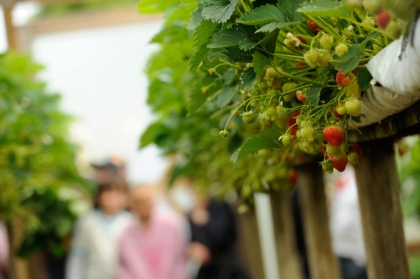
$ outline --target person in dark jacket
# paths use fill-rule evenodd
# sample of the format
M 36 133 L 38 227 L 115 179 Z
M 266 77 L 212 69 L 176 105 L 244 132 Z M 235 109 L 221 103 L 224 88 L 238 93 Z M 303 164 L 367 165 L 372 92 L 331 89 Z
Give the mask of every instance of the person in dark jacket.
M 199 261 L 201 262 L 201 267 L 198 272 L 197 279 L 249 279 L 250 277 L 236 249 L 236 242 L 238 234 L 235 217 L 229 206 L 226 202 L 222 202 L 211 199 L 203 198 L 198 200 L 194 208 L 188 217 L 191 230 L 191 237 L 190 254 L 193 258 L 198 254 Z

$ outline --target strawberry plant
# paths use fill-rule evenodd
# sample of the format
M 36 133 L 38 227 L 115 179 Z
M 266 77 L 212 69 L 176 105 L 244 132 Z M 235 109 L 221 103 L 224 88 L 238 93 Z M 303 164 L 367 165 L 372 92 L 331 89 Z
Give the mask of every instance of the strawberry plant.
M 363 92 L 370 87 L 371 76 L 364 65 L 395 38 L 399 30 L 385 30 L 394 21 L 402 28 L 403 22 L 394 7 L 390 7 L 380 1 L 351 1 L 346 2 L 323 0 L 309 2 L 302 0 L 277 0 L 251 1 L 247 0 L 159 1 L 143 0 L 139 2 L 139 11 L 145 13 L 166 11 L 166 23 L 164 29 L 151 41 L 160 44 L 161 50 L 153 57 L 148 73 L 151 81 L 149 103 L 159 116 L 159 120 L 151 126 L 142 139 L 143 145 L 154 142 L 169 154 L 182 154 L 195 168 L 197 176 L 200 164 L 196 161 L 200 157 L 204 173 L 208 173 L 208 166 L 213 164 L 216 168 L 228 168 L 230 173 L 239 166 L 247 168 L 241 181 L 254 177 L 251 181 L 260 180 L 264 171 L 258 172 L 256 167 L 258 160 L 247 155 L 254 154 L 261 159 L 264 167 L 275 161 L 279 168 L 286 169 L 313 156 L 318 157 L 324 169 L 343 171 L 348 161 L 358 163 L 362 158 L 361 154 L 351 149 L 347 134 L 349 129 L 357 129 L 356 124 L 362 116 L 360 99 Z M 392 17 L 384 31 L 375 20 L 376 14 L 387 11 Z M 225 154 L 235 149 L 230 159 L 236 164 L 229 165 Z M 416 3 L 410 3 L 405 9 L 409 15 Z M 218 141 L 212 137 L 218 134 L 223 138 Z M 209 132 L 219 127 L 219 133 Z M 164 76 L 171 75 L 170 83 Z

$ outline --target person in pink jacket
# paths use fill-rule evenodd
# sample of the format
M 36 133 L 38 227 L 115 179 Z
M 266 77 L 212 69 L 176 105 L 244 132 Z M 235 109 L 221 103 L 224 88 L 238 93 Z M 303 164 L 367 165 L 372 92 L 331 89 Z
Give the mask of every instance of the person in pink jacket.
M 132 200 L 131 209 L 136 217 L 127 227 L 120 237 L 119 246 L 119 268 L 118 279 L 186 279 L 187 260 L 186 245 L 186 238 L 182 230 L 181 220 L 174 216 L 162 213 L 155 206 L 155 192 L 152 187 L 144 186 L 139 186 L 132 190 Z

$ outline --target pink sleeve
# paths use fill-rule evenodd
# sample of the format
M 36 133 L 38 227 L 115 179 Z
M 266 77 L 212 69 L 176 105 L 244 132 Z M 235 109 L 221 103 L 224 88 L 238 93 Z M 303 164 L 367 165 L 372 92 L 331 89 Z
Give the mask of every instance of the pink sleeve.
M 171 248 L 172 248 L 173 254 L 170 260 L 172 265 L 168 269 L 168 275 L 164 278 L 182 279 L 186 279 L 187 261 L 187 255 L 186 251 L 187 245 L 187 239 L 184 234 L 184 230 L 182 228 L 181 222 L 173 222 L 173 233 L 171 234 L 172 238 L 172 244 Z
M 0 225 L 0 269 L 6 266 L 9 252 L 8 240 L 6 231 L 5 227 L 1 224 Z

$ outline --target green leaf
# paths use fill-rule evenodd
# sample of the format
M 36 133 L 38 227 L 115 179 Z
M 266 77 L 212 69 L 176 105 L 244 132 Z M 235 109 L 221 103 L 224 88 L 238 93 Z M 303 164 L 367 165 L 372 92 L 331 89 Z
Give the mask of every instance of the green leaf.
M 363 68 L 360 68 L 357 74 L 357 78 L 358 84 L 362 91 L 363 90 L 368 90 L 370 87 L 370 82 L 372 79 L 373 78 L 369 71 L 366 67 L 361 67 Z
M 298 7 L 303 3 L 307 1 L 305 0 L 278 0 L 278 4 L 277 5 L 282 12 L 283 12 L 286 17 L 288 22 L 293 22 L 302 20 L 301 19 L 301 15 L 297 12 Z
M 215 101 L 216 105 L 221 108 L 222 107 L 226 106 L 234 97 L 234 96 L 239 93 L 233 88 L 229 86 L 224 86 L 221 91 L 217 97 Z
M 265 37 L 258 42 L 258 44 L 266 49 L 267 49 L 268 52 L 273 53 L 275 52 L 279 30 L 275 30 L 269 33 L 270 34 L 265 35 Z
M 151 124 L 146 130 L 141 137 L 140 142 L 139 148 L 143 148 L 155 142 L 158 137 L 162 134 L 166 134 L 168 131 L 167 127 L 158 122 Z
M 341 62 L 336 68 L 337 70 L 341 70 L 347 73 L 351 71 L 357 67 L 363 55 L 364 47 L 364 45 L 360 44 L 353 44 L 349 49 L 347 53 L 343 57 L 339 57 L 335 54 L 333 55 L 333 59 L 337 61 Z
M 207 94 L 202 93 L 200 90 L 193 90 L 191 94 L 189 95 L 188 110 L 189 113 L 192 114 L 199 110 L 207 100 L 207 98 L 210 96 Z
M 347 6 L 341 2 L 338 2 L 330 0 L 317 0 L 319 1 L 306 2 L 304 1 L 300 8 L 297 9 L 298 12 L 307 15 L 311 16 L 330 17 L 351 17 L 351 12 Z
M 191 17 L 189 23 L 187 27 L 188 30 L 195 30 L 196 27 L 201 23 L 202 19 L 202 18 L 201 14 L 203 9 L 203 5 L 200 3 L 197 8 L 191 15 Z
M 278 139 L 283 132 L 282 130 L 275 125 L 273 125 L 272 128 L 267 129 L 267 128 L 263 129 L 258 135 L 252 137 L 245 141 L 243 145 L 232 155 L 231 160 L 233 163 L 240 159 L 247 155 L 252 154 L 260 150 L 264 149 L 279 148 L 282 146 Z
M 223 23 L 229 20 L 234 12 L 236 7 L 236 0 L 204 0 L 203 3 L 204 3 L 204 7 L 202 13 L 202 17 L 207 20 L 210 20 L 217 23 Z
M 194 41 L 193 45 L 193 49 L 196 53 L 205 43 L 207 43 L 210 37 L 213 33 L 216 27 L 217 27 L 217 23 L 207 20 L 203 20 L 196 28 L 193 34 L 193 41 Z
M 259 77 L 261 76 L 265 68 L 265 67 L 270 65 L 270 60 L 266 56 L 261 53 L 257 51 L 253 54 L 253 60 L 252 60 L 255 73 Z
M 251 68 L 246 69 L 242 74 L 240 78 L 242 86 L 246 90 L 253 86 L 255 84 L 257 80 L 257 76 L 254 70 L 255 69 L 251 67 Z
M 237 19 L 237 22 L 240 23 L 248 25 L 258 25 L 265 24 L 273 22 L 286 22 L 286 19 L 284 15 L 276 6 L 272 5 L 266 5 L 259 7 L 248 12 L 244 14 L 243 14 L 241 18 Z
M 200 49 L 191 56 L 188 62 L 188 67 L 190 72 L 194 72 L 199 66 L 201 62 L 202 62 L 209 51 L 209 49 L 204 45 L 200 47 Z
M 317 106 L 320 100 L 321 87 L 312 87 L 308 92 L 307 96 L 308 98 L 308 103 L 313 106 Z
M 242 50 L 238 47 L 228 47 L 230 48 L 225 48 L 224 54 L 228 57 L 224 60 L 231 62 L 250 62 L 253 60 L 253 56 L 251 51 L 246 51 Z
M 292 26 L 297 24 L 301 22 L 273 22 L 268 24 L 267 24 L 257 30 L 256 32 L 260 32 L 267 33 L 272 32 L 278 29 L 280 29 L 285 26 Z
M 226 29 L 228 30 L 223 29 L 218 32 L 214 34 L 213 39 L 211 44 L 207 45 L 208 48 L 222 48 L 235 46 L 239 45 L 240 42 L 248 38 L 248 35 L 246 31 L 239 28 L 234 28 L 230 29 Z

